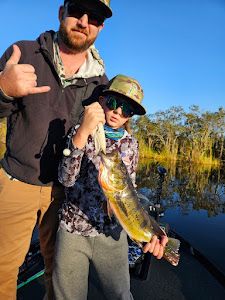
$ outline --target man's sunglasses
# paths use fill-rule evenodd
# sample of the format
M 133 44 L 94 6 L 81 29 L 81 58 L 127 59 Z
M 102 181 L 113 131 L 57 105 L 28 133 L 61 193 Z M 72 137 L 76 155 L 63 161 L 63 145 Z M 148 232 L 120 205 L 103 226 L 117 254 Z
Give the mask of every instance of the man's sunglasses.
M 77 4 L 71 3 L 71 4 L 69 3 L 67 7 L 67 15 L 71 17 L 75 17 L 75 18 L 79 19 L 85 14 L 89 15 L 88 16 L 88 23 L 92 25 L 97 26 L 97 27 L 103 24 L 105 18 L 91 11 L 89 11 L 85 8 Z
M 118 97 L 112 96 L 108 96 L 106 99 L 106 104 L 107 108 L 111 110 L 115 110 L 120 107 L 121 107 L 122 111 L 122 115 L 126 118 L 132 117 L 134 114 L 133 108 L 124 100 L 116 98 Z

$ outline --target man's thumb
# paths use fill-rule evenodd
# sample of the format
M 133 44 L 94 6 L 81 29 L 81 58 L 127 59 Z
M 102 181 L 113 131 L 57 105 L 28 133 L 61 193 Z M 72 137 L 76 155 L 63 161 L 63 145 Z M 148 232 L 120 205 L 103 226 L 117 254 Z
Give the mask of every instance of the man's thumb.
M 11 56 L 7 62 L 6 65 L 17 64 L 18 64 L 21 56 L 21 52 L 19 47 L 18 46 L 14 44 L 13 47 L 13 51 Z

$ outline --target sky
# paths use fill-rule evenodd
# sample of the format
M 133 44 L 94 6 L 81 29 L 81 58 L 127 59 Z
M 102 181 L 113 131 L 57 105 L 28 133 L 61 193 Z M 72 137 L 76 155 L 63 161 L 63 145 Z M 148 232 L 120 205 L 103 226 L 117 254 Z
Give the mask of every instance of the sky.
M 144 0 L 140 1 L 130 0 L 111 0 L 111 6 L 114 16 L 106 21 L 103 29 L 95 43 L 106 65 L 106 72 L 109 78 L 119 74 L 123 74 L 136 78 L 141 84 L 144 90 L 144 97 L 143 104 L 146 108 L 148 114 L 166 110 L 173 106 L 182 106 L 187 112 L 192 105 L 198 105 L 201 111 L 217 111 L 219 107 L 225 107 L 225 0 Z M 1 21 L 0 32 L 0 57 L 8 46 L 19 40 L 27 40 L 36 39 L 40 33 L 50 29 L 58 30 L 58 9 L 64 0 L 41 0 L 37 1 L 27 0 L 0 0 Z

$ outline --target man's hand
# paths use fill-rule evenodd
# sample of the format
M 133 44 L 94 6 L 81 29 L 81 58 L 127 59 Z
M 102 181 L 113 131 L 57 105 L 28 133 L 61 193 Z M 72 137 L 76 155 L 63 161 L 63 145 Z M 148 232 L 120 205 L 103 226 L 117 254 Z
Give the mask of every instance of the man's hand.
M 157 236 L 153 236 L 150 242 L 146 244 L 143 248 L 143 252 L 145 253 L 149 252 L 153 254 L 157 259 L 161 259 L 163 257 L 164 249 L 168 241 L 168 237 L 163 235 L 160 242 Z
M 17 45 L 13 45 L 13 52 L 11 56 L 8 60 L 4 69 L 0 74 L 0 87 L 5 94 L 10 97 L 14 97 L 14 98 L 26 96 L 30 94 L 35 94 L 48 92 L 51 88 L 49 86 L 45 86 L 37 87 L 37 75 L 35 74 L 35 70 L 33 66 L 29 64 L 18 64 L 21 56 L 21 51 Z

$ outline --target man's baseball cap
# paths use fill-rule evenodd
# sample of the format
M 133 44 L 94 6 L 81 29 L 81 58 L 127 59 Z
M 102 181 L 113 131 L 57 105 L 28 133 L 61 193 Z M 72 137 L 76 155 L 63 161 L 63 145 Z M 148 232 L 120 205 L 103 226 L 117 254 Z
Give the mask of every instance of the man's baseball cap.
M 110 18 L 112 15 L 112 11 L 110 7 L 110 0 L 64 0 L 64 6 L 67 3 L 73 3 L 73 2 L 77 4 L 86 5 L 88 8 L 88 4 L 96 5 L 96 9 L 105 17 L 103 18 Z
M 143 90 L 141 86 L 138 81 L 130 77 L 120 74 L 111 79 L 106 87 L 102 92 L 103 96 L 105 94 L 113 93 L 118 94 L 124 97 L 129 102 L 131 102 L 132 106 L 134 109 L 134 113 L 138 115 L 144 115 L 146 112 L 145 108 L 141 105 L 144 95 Z

